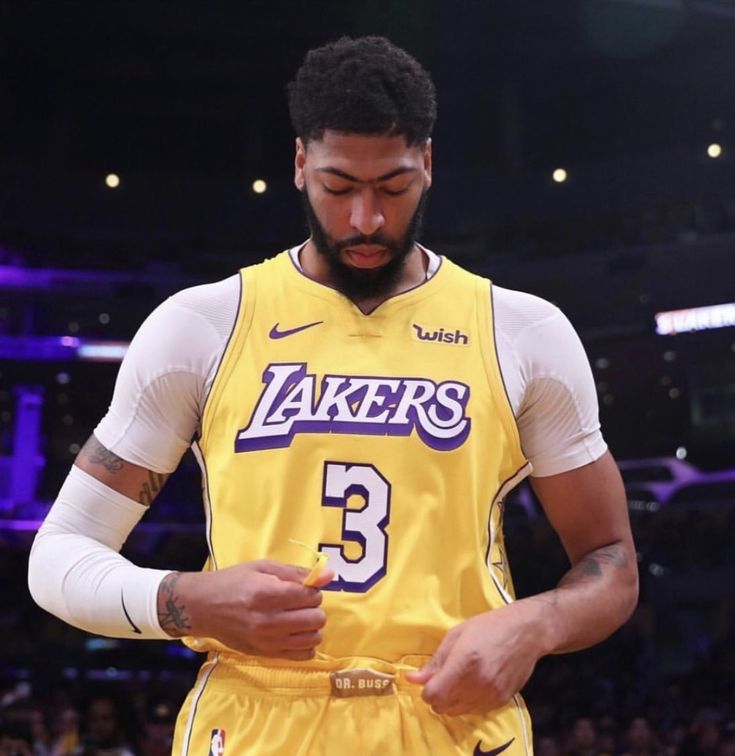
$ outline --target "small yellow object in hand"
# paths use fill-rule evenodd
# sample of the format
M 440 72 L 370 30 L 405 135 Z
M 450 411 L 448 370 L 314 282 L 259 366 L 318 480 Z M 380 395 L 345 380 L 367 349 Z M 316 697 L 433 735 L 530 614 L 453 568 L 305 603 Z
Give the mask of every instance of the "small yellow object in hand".
M 314 555 L 316 561 L 309 573 L 303 581 L 303 585 L 308 586 L 313 586 L 317 581 L 328 560 L 328 558 L 326 554 L 317 551 L 307 544 L 294 539 L 289 539 L 289 541 L 306 549 Z

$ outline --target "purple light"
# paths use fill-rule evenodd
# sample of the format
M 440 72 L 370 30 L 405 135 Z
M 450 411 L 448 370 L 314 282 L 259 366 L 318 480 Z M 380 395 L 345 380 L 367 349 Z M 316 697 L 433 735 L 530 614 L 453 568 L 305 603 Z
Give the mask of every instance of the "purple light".
M 90 287 L 95 287 L 97 291 L 108 291 L 112 286 L 123 283 L 156 282 L 154 276 L 139 272 L 132 273 L 102 272 L 75 269 L 55 268 L 29 268 L 16 265 L 0 265 L 0 289 L 22 289 L 32 291 L 42 290 L 57 291 L 67 294 L 73 290 L 88 291 Z
M 30 336 L 0 336 L 0 359 L 32 361 L 63 361 L 72 360 L 117 362 L 121 361 L 129 346 L 128 342 L 97 340 L 88 340 L 70 336 L 50 336 L 46 337 Z
M 38 530 L 43 522 L 43 519 L 38 520 L 2 519 L 0 522 L 0 530 L 21 531 L 27 531 L 34 532 Z
M 24 279 L 25 270 L 17 266 L 12 266 L 0 265 L 0 285 L 7 288 L 19 286 Z

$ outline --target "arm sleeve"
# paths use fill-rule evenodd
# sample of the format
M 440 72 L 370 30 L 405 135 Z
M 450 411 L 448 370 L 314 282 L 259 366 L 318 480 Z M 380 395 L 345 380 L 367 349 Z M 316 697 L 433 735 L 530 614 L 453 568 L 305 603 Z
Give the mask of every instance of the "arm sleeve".
M 607 449 L 600 428 L 598 403 L 593 375 L 580 339 L 569 321 L 557 307 L 537 297 L 494 287 L 497 304 L 496 331 L 499 358 L 510 401 L 517 419 L 522 447 L 533 468 L 533 475 L 541 478 L 575 469 L 598 459 Z
M 73 466 L 33 543 L 29 559 L 28 584 L 31 595 L 37 604 L 64 621 L 86 631 L 112 637 L 148 639 L 170 638 L 158 623 L 157 599 L 160 583 L 169 571 L 137 567 L 118 553 L 126 539 L 145 511 L 145 507 L 110 488 L 77 467 Z
M 94 431 L 96 437 L 105 447 L 127 461 L 162 474 L 173 473 L 198 429 L 208 379 L 212 374 L 222 350 L 222 339 L 210 321 L 199 313 L 171 298 L 159 306 L 144 322 L 132 341 L 119 371 L 112 400 L 107 413 Z
M 196 431 L 205 398 L 235 318 L 239 294 L 239 275 L 221 281 L 184 290 L 160 305 L 143 324 L 133 340 L 120 368 L 110 409 L 94 432 L 99 441 L 125 460 L 162 474 L 173 472 Z M 145 638 L 169 638 L 158 622 L 157 601 L 159 586 L 168 571 L 139 568 L 119 554 L 120 548 L 147 508 L 73 466 L 34 541 L 29 560 L 28 583 L 31 595 L 40 606 L 71 624 L 87 631 L 114 637 Z

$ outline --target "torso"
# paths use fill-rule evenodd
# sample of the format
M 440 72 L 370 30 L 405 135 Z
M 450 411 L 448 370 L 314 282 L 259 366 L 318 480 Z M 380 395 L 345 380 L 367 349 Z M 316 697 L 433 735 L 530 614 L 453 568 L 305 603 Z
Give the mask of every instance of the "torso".
M 503 494 L 529 471 L 501 377 L 493 342 L 490 283 L 445 261 L 437 274 L 423 285 L 385 301 L 369 317 L 335 291 L 304 277 L 285 254 L 242 272 L 245 293 L 235 327 L 205 406 L 197 452 L 206 476 L 210 526 L 210 569 L 258 558 L 304 563 L 304 553 L 288 539 L 295 539 L 328 553 L 337 577 L 324 594 L 329 620 L 322 649 L 328 656 L 362 655 L 394 660 L 408 654 L 431 654 L 447 630 L 467 618 L 512 599 L 512 586 L 505 565 L 501 526 Z

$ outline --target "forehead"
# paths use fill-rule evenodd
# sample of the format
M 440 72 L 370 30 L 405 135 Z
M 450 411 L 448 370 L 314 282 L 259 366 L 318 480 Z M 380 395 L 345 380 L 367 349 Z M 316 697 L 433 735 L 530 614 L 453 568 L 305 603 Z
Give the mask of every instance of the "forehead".
M 306 151 L 306 160 L 315 168 L 332 167 L 339 168 L 359 177 L 369 178 L 373 175 L 380 175 L 400 166 L 415 167 L 421 162 L 424 151 L 424 145 L 409 146 L 403 136 L 366 135 L 346 133 L 326 130 L 321 140 L 313 140 L 309 142 Z

